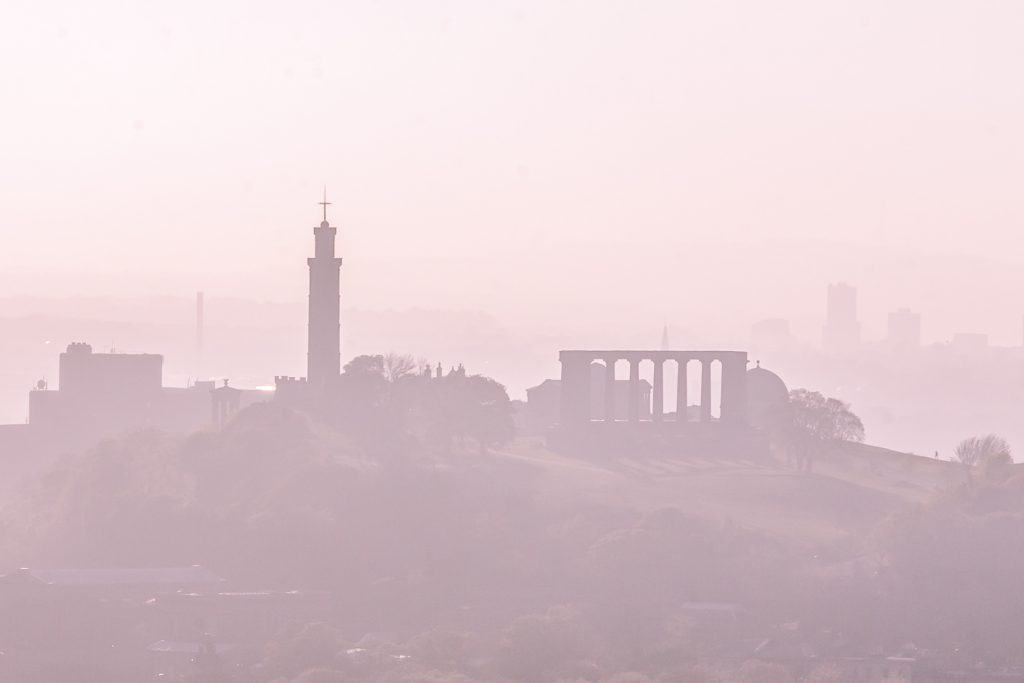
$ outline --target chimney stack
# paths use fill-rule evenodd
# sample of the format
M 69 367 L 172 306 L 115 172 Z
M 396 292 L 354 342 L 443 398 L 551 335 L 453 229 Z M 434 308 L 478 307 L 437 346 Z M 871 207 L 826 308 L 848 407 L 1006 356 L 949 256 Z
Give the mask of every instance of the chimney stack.
M 196 292 L 196 365 L 195 369 L 197 381 L 202 377 L 203 365 L 204 325 L 204 295 L 202 291 Z

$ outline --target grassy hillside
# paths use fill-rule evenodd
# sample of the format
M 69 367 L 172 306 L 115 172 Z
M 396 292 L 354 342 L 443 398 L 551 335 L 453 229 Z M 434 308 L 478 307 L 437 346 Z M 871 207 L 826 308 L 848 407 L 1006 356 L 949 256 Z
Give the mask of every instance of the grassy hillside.
M 584 501 L 629 507 L 642 513 L 668 507 L 690 514 L 732 522 L 768 532 L 791 541 L 813 545 L 843 539 L 848 533 L 864 533 L 890 514 L 911 504 L 923 502 L 936 492 L 963 481 L 964 471 L 957 464 L 860 444 L 845 444 L 816 460 L 812 473 L 786 467 L 783 462 L 662 457 L 652 458 L 623 454 L 614 458 L 589 459 L 562 455 L 548 450 L 539 439 L 520 439 L 514 444 L 489 456 L 495 459 L 519 463 L 535 469 L 537 489 L 553 499 Z

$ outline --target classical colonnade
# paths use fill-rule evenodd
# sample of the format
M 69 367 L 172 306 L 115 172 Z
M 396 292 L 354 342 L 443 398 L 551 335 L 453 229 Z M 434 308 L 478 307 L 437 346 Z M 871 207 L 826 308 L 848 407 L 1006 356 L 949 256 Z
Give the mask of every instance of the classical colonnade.
M 686 422 L 687 392 L 687 366 L 690 361 L 699 361 L 701 370 L 700 397 L 700 421 L 711 422 L 712 388 L 712 363 L 718 360 L 721 364 L 720 421 L 733 423 L 746 421 L 746 376 L 747 352 L 727 351 L 658 351 L 562 350 L 559 356 L 561 367 L 561 424 L 566 425 L 591 422 L 591 363 L 602 360 L 606 367 L 604 398 L 605 405 L 600 422 L 615 422 L 615 366 L 618 361 L 624 360 L 629 362 L 629 385 L 627 422 L 640 422 L 640 363 L 648 359 L 654 365 L 651 422 L 664 422 L 665 410 L 664 401 L 665 361 L 676 361 L 677 368 L 676 422 Z

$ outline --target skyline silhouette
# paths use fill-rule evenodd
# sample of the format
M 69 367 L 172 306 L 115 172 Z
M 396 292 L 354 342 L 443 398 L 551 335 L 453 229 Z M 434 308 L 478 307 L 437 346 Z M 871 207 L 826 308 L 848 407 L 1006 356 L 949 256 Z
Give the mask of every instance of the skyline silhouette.
M 910 0 L 693 2 L 401 0 L 137 3 L 10 0 L 0 26 L 0 98 L 0 530 L 0 683 L 923 683 L 1023 681 L 1024 557 L 1024 244 L 1019 184 L 1024 161 L 1023 3 Z

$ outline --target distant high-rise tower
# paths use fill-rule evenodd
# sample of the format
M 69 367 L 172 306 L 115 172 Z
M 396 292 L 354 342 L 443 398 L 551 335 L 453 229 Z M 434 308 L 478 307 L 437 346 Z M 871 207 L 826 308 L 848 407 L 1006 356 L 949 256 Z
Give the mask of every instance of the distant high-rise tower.
M 307 259 L 309 270 L 309 292 L 307 378 L 311 385 L 320 386 L 340 374 L 340 268 L 343 260 L 335 255 L 335 238 L 338 230 L 328 223 L 326 212 L 329 203 L 324 189 L 323 208 L 323 221 L 314 229 L 315 243 L 315 256 Z
M 661 350 L 670 350 L 670 344 L 668 328 L 666 323 L 663 327 L 661 339 Z
M 845 283 L 829 284 L 827 299 L 827 318 L 823 333 L 823 346 L 825 351 L 833 353 L 848 353 L 857 350 L 860 344 L 860 325 L 857 319 L 857 289 Z

